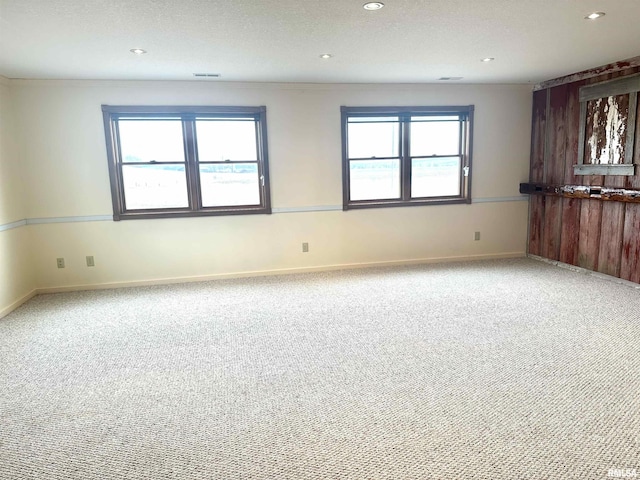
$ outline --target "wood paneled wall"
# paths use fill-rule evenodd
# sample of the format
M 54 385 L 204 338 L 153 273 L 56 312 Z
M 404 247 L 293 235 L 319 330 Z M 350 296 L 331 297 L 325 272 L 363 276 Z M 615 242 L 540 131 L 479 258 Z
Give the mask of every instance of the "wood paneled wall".
M 598 200 L 531 195 L 530 204 L 529 253 L 640 283 L 640 204 L 613 202 L 605 202 Z M 640 188 L 640 174 L 633 176 L 574 176 L 573 167 L 578 160 L 579 112 L 579 88 L 584 85 L 596 83 L 640 72 L 640 66 L 535 91 L 533 95 L 531 160 L 530 167 L 530 182 L 550 184 L 595 185 L 610 187 Z M 634 164 L 640 164 L 640 115 L 637 115 L 634 160 Z

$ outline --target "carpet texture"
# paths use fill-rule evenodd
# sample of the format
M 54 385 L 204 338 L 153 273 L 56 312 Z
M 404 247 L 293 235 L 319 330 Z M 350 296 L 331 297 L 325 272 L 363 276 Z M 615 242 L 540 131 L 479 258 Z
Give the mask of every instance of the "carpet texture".
M 0 321 L 0 478 L 57 480 L 166 479 L 283 480 L 376 479 L 611 479 L 611 469 L 640 472 L 640 290 L 526 259 L 508 260 L 332 272 L 39 296 Z

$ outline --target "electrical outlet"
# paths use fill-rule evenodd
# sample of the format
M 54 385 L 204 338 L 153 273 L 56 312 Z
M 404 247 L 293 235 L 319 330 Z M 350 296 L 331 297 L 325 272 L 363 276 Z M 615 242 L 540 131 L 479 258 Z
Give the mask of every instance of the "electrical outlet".
M 305 253 L 309 252 L 309 244 L 307 242 L 303 242 L 305 243 L 302 243 L 302 252 Z
M 479 241 L 480 239 L 480 232 L 478 231 L 476 231 L 474 235 L 474 241 Z
M 62 269 L 60 268 L 65 268 L 65 262 L 64 258 L 57 258 L 57 268 Z
M 86 263 L 88 267 L 93 267 L 95 266 L 94 257 L 92 256 L 86 256 Z

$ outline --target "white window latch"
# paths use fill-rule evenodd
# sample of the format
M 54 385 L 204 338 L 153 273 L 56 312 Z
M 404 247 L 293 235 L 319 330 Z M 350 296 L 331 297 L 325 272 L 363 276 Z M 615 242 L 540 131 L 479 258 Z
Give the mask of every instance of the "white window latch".
M 260 176 L 261 186 L 264 187 L 265 185 L 265 179 L 264 175 L 262 175 Z
M 464 176 L 467 177 L 469 176 L 469 168 L 470 167 L 466 166 L 464 167 L 463 168 Z

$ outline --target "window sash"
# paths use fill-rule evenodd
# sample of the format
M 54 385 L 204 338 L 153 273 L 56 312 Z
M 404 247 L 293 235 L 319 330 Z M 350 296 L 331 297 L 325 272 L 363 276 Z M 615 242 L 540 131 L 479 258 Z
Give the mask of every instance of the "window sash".
M 471 166 L 472 136 L 473 106 L 455 106 L 451 107 L 341 107 L 342 119 L 343 183 L 343 209 L 388 206 L 399 206 L 453 203 L 471 203 L 471 179 L 468 173 Z M 369 200 L 351 200 L 352 183 L 350 173 L 352 161 L 390 160 L 400 158 L 400 188 L 401 194 L 399 199 L 382 198 Z M 383 123 L 387 120 L 400 123 L 400 152 L 399 157 L 352 158 L 348 156 L 349 148 L 348 126 L 357 123 L 366 123 L 369 118 L 374 120 L 370 123 Z M 412 190 L 412 166 L 415 159 L 437 159 L 439 158 L 459 158 L 459 193 L 455 195 L 423 196 L 414 196 Z M 458 143 L 458 151 L 447 154 L 440 152 L 436 155 L 410 155 L 411 123 L 432 122 L 456 122 L 460 124 Z
M 103 111 L 114 215 L 114 220 L 137 218 L 158 218 L 188 216 L 271 213 L 268 174 L 268 158 L 266 136 L 266 107 L 162 107 L 114 106 L 102 105 Z M 120 120 L 180 120 L 183 133 L 184 162 L 124 162 L 120 147 L 119 124 Z M 184 165 L 187 185 L 188 207 L 151 208 L 137 209 L 126 208 L 123 166 L 145 166 Z M 196 120 L 213 121 L 255 121 L 255 136 L 257 159 L 225 161 L 208 161 L 200 162 L 198 158 L 196 124 Z M 257 166 L 257 187 L 259 194 L 259 203 L 237 204 L 235 200 L 229 200 L 229 205 L 203 206 L 200 165 L 225 164 L 229 165 L 252 164 Z

